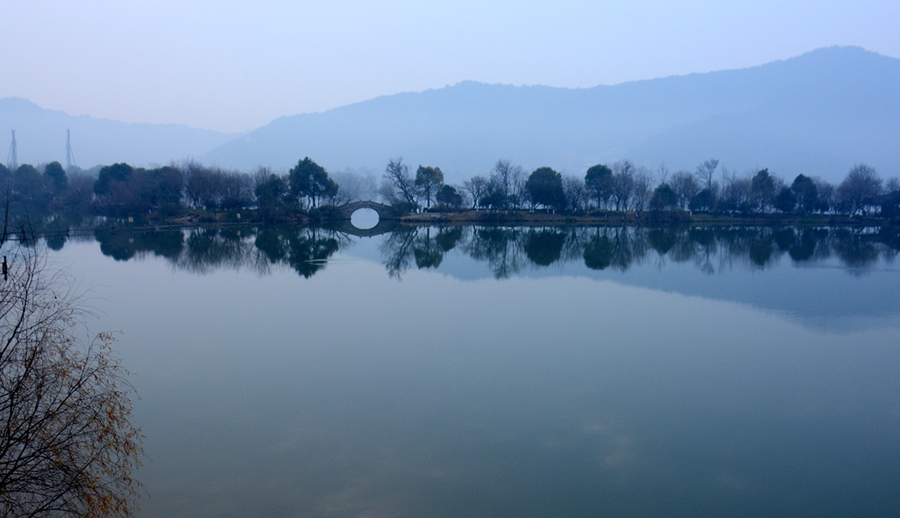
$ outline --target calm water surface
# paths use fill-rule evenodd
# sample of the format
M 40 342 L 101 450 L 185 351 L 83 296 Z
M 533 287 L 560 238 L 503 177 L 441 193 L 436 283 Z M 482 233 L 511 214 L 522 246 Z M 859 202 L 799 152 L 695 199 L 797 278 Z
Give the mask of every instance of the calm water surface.
M 150 461 L 139 474 L 151 496 L 142 502 L 142 517 L 309 517 L 634 516 L 894 516 L 900 514 L 900 281 L 894 242 L 862 231 L 854 237 L 823 229 L 814 239 L 794 229 L 790 238 L 762 228 L 738 234 L 606 229 L 420 229 L 367 238 L 307 229 L 231 229 L 149 234 L 105 233 L 66 242 L 52 257 L 83 280 L 101 317 L 92 327 L 124 331 L 118 347 L 141 399 L 134 407 Z

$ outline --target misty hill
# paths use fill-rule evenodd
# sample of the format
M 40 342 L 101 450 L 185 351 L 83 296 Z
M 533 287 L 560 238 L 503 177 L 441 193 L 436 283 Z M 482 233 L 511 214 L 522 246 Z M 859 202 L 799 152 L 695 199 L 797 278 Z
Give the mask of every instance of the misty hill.
M 19 163 L 38 164 L 55 160 L 66 165 L 66 129 L 71 130 L 72 147 L 77 165 L 85 169 L 100 164 L 109 164 L 123 161 L 136 165 L 166 164 L 171 161 L 202 155 L 217 146 L 235 138 L 235 134 L 196 129 L 181 125 L 169 124 L 131 124 L 85 116 L 72 116 L 62 111 L 44 109 L 26 100 L 18 98 L 2 98 L 0 102 L 0 149 L 3 155 L 0 159 L 5 162 L 11 139 L 11 130 L 15 130 Z
M 450 182 L 488 171 L 498 158 L 507 158 L 530 169 L 546 164 L 568 173 L 582 173 L 589 165 L 627 158 L 652 169 L 664 162 L 671 170 L 689 169 L 708 158 L 719 158 L 725 166 L 742 172 L 762 166 L 787 179 L 801 173 L 838 181 L 854 163 L 867 162 L 888 177 L 900 173 L 900 61 L 850 46 L 816 50 L 795 58 L 746 69 L 681 76 L 580 89 L 533 86 L 519 87 L 465 82 L 435 90 L 386 96 L 318 113 L 284 117 L 217 148 L 201 158 L 204 162 L 247 169 L 261 164 L 287 169 L 307 154 L 328 169 L 367 168 L 380 173 L 389 158 L 402 156 L 414 167 L 420 164 L 441 166 Z

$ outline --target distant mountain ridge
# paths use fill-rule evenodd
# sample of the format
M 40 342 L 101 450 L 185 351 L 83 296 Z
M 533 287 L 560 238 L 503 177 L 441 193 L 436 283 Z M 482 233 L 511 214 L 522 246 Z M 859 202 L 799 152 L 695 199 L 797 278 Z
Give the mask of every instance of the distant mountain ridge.
M 692 169 L 703 160 L 717 157 L 727 168 L 741 172 L 763 167 L 788 180 L 801 173 L 836 181 L 842 179 L 853 163 L 866 162 L 888 177 L 900 174 L 900 61 L 855 47 L 833 47 L 750 68 L 671 77 L 580 89 L 486 84 L 468 81 L 438 89 L 385 96 L 321 112 L 282 117 L 243 136 L 170 124 L 131 124 L 43 109 L 21 98 L 0 98 L 0 153 L 9 150 L 10 129 L 16 129 L 19 163 L 65 162 L 65 131 L 70 128 L 76 163 L 83 168 L 123 161 L 143 167 L 192 157 L 209 164 L 248 171 L 261 164 L 285 171 L 307 155 L 330 170 L 367 169 L 380 174 L 389 158 L 401 156 L 414 167 L 420 164 L 440 166 L 451 183 L 488 171 L 496 160 L 506 158 L 529 169 L 546 165 L 571 174 L 582 174 L 588 166 L 626 158 L 653 169 L 663 163 L 671 170 Z
M 96 165 L 126 162 L 141 166 L 160 164 L 205 154 L 215 147 L 235 138 L 238 134 L 224 133 L 173 124 L 134 124 L 85 116 L 73 116 L 61 111 L 44 109 L 27 100 L 19 98 L 2 98 L 0 102 L 0 150 L 4 154 L 0 158 L 5 162 L 11 140 L 11 130 L 15 130 L 19 163 L 37 164 L 56 160 L 66 165 L 66 129 L 71 130 L 71 140 L 77 166 L 87 169 Z
M 867 162 L 889 177 L 900 173 L 900 61 L 854 47 L 833 47 L 750 68 L 663 78 L 581 89 L 495 85 L 467 82 L 419 93 L 399 93 L 316 113 L 281 117 L 200 157 L 203 162 L 245 169 L 264 164 L 285 170 L 307 155 L 330 169 L 367 168 L 379 173 L 389 158 L 403 156 L 412 166 L 423 164 L 441 166 L 450 182 L 487 172 L 496 160 L 505 157 L 530 169 L 545 165 L 578 175 L 591 165 L 626 158 L 644 166 L 692 170 L 700 162 L 713 156 L 735 171 L 765 167 L 788 179 L 800 173 L 836 180 L 842 178 L 854 163 Z

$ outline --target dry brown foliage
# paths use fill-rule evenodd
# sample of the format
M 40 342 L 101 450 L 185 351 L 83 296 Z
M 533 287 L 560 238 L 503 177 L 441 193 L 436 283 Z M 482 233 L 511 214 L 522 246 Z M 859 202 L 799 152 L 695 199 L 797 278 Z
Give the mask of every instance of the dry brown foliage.
M 82 299 L 71 290 L 72 280 L 64 271 L 51 272 L 42 253 L 38 249 L 7 241 L 0 243 L 0 251 L 8 257 L 9 275 L 5 281 L 0 275 L 0 517 L 41 517 L 74 516 L 93 517 L 134 515 L 142 485 L 131 476 L 143 459 L 142 434 L 131 422 L 133 389 L 126 379 L 127 373 L 110 348 L 115 338 L 107 332 L 91 337 L 85 325 L 88 314 Z

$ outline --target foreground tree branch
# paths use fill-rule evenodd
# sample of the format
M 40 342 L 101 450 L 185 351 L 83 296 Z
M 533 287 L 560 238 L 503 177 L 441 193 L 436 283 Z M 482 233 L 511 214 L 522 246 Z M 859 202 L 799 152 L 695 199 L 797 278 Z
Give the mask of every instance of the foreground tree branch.
M 141 432 L 131 422 L 133 390 L 126 378 L 127 372 L 112 352 L 113 335 L 102 332 L 86 342 L 79 337 L 88 336 L 84 323 L 87 314 L 77 295 L 71 291 L 72 281 L 64 272 L 51 273 L 40 250 L 2 239 L 0 250 L 8 258 L 9 274 L 7 281 L 0 279 L 0 517 L 113 516 L 132 516 L 142 486 L 131 476 L 143 457 Z

